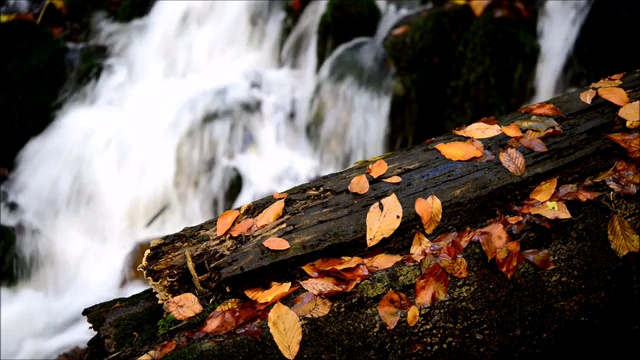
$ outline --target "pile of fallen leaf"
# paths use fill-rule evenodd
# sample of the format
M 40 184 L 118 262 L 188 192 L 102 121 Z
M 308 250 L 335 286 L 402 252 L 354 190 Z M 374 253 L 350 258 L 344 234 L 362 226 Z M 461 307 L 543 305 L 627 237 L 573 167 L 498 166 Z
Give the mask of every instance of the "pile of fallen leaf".
M 322 258 L 301 267 L 309 277 L 298 284 L 273 282 L 268 289 L 254 288 L 244 290 L 245 299 L 230 298 L 219 305 L 196 331 L 184 333 L 188 338 L 235 333 L 259 338 L 262 331 L 260 323 L 266 319 L 271 335 L 285 358 L 293 359 L 298 352 L 302 338 L 302 318 L 319 318 L 329 313 L 332 306 L 331 297 L 350 291 L 363 280 L 400 262 L 406 266 L 419 266 L 420 272 L 415 282 L 414 293 L 409 295 L 390 289 L 378 303 L 378 312 L 387 329 L 392 330 L 404 314 L 410 327 L 420 320 L 420 309 L 432 306 L 447 297 L 451 277 L 466 278 L 468 273 L 464 250 L 472 242 L 479 243 L 489 260 L 494 260 L 498 269 L 511 279 L 519 265 L 527 261 L 544 270 L 556 267 L 552 254 L 546 249 L 521 249 L 520 241 L 512 239 L 530 223 L 551 227 L 551 221 L 572 218 L 567 201 L 591 201 L 604 193 L 588 190 L 596 183 L 604 181 L 615 194 L 635 195 L 640 179 L 637 170 L 640 138 L 637 132 L 610 134 L 608 138 L 625 148 L 629 159 L 618 161 L 612 169 L 582 183 L 558 185 L 558 178 L 552 178 L 542 182 L 532 190 L 527 199 L 509 209 L 510 214 L 490 219 L 485 227 L 441 234 L 431 241 L 429 237 L 440 223 L 444 207 L 436 194 L 416 199 L 414 206 L 416 215 L 420 218 L 424 232 L 417 231 L 406 254 L 398 255 L 381 253 L 367 258 L 356 257 Z M 552 104 L 542 103 L 521 108 L 520 112 L 533 114 L 529 120 L 518 121 L 501 127 L 494 118 L 485 118 L 471 125 L 454 130 L 454 134 L 470 139 L 438 144 L 433 148 L 452 161 L 493 161 L 496 157 L 485 149 L 480 140 L 502 134 L 511 138 L 498 156 L 502 165 L 513 174 L 520 176 L 526 172 L 525 159 L 517 147 L 522 146 L 538 152 L 548 151 L 542 139 L 562 134 L 561 126 L 551 117 L 564 115 Z M 251 204 L 246 205 L 239 210 L 228 210 L 218 217 L 216 235 L 249 236 L 281 218 L 287 194 L 275 193 L 273 197 L 276 201 L 254 218 L 238 220 Z M 366 244 L 368 248 L 391 236 L 401 223 L 403 216 L 402 205 L 393 193 L 371 205 L 366 217 Z M 638 129 L 639 120 L 638 101 L 629 104 L 625 91 L 618 87 L 622 73 L 602 80 L 579 97 L 588 104 L 596 95 L 621 106 L 618 116 L 625 119 L 628 129 Z M 639 251 L 639 237 L 621 214 L 614 210 L 608 225 L 608 239 L 617 256 Z M 347 189 L 356 196 L 367 193 L 371 181 L 402 182 L 399 176 L 382 177 L 388 170 L 388 164 L 380 158 L 366 168 L 365 173 L 354 176 Z M 164 305 L 166 311 L 181 322 L 204 311 L 197 297 L 189 292 L 169 299 Z M 168 341 L 138 359 L 158 359 L 185 343 Z M 272 237 L 263 242 L 264 246 L 274 251 L 287 250 L 290 246 L 286 239 Z M 301 288 L 290 309 L 280 302 Z

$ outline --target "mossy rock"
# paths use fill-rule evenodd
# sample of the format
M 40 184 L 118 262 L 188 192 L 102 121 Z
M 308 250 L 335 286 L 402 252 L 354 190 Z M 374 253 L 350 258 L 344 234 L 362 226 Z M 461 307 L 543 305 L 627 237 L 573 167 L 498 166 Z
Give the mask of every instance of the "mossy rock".
M 325 12 L 322 17 L 318 29 L 317 55 L 319 68 L 327 57 L 340 45 L 358 37 L 369 37 L 374 35 L 381 17 L 381 12 L 374 0 L 329 0 Z

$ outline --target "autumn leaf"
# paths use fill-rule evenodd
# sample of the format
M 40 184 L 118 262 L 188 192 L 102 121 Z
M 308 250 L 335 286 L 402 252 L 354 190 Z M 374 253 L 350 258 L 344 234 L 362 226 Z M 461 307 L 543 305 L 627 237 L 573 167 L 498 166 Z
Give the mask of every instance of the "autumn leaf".
M 525 160 L 523 155 L 517 149 L 513 148 L 509 148 L 505 150 L 501 150 L 499 154 L 499 158 L 504 167 L 517 176 L 522 176 L 525 172 Z
M 639 236 L 625 219 L 618 213 L 614 213 L 610 219 L 608 226 L 608 238 L 612 248 L 620 258 L 629 252 L 638 252 L 640 245 Z
M 241 299 L 231 298 L 233 299 L 228 299 L 216 307 L 215 311 L 224 311 L 232 309 L 237 308 L 243 303 Z
M 553 257 L 549 251 L 545 249 L 529 249 L 531 250 L 526 250 L 522 252 L 523 257 L 527 260 L 544 270 L 548 270 L 552 269 L 556 267 Z
M 538 214 L 550 219 L 567 219 L 572 217 L 563 201 L 546 201 L 541 204 L 530 209 L 531 214 Z
M 534 115 L 551 116 L 564 116 L 560 110 L 553 104 L 549 103 L 540 103 L 528 106 L 519 109 L 519 112 L 524 113 L 529 113 Z
M 415 202 L 415 210 L 421 219 L 423 225 L 426 233 L 429 235 L 433 232 L 435 228 L 440 222 L 442 215 L 442 207 L 441 202 L 435 195 L 431 195 L 426 199 L 421 198 L 417 198 Z
M 353 193 L 361 194 L 365 194 L 369 189 L 369 182 L 368 180 L 364 174 L 360 174 L 360 175 L 355 176 L 351 181 L 348 187 L 348 190 Z
M 267 247 L 268 249 L 275 250 L 285 250 L 290 248 L 290 245 L 287 240 L 280 238 L 276 237 L 272 237 L 270 238 L 269 238 L 263 242 L 263 246 Z
M 405 33 L 409 30 L 410 27 L 407 25 L 403 25 L 396 28 L 395 28 L 391 31 L 391 35 L 393 36 L 397 36 L 401 35 Z
M 525 147 L 537 152 L 544 152 L 548 151 L 548 150 L 545 144 L 544 144 L 540 138 L 530 138 L 522 137 L 524 138 L 520 138 L 520 144 L 521 144 Z
M 388 183 L 400 183 L 402 180 L 400 176 L 392 176 L 381 180 Z
M 277 200 L 286 198 L 289 195 L 286 193 L 279 193 L 275 192 L 274 194 L 273 192 L 273 198 Z
M 262 228 L 270 224 L 280 218 L 283 212 L 284 206 L 284 198 L 275 202 L 264 210 L 256 219 L 256 225 L 258 229 Z
M 640 157 L 640 133 L 635 133 L 631 134 L 627 133 L 616 133 L 605 135 L 610 139 L 620 145 L 626 149 L 628 155 L 632 158 L 636 158 Z
M 294 301 L 293 305 L 291 309 L 300 317 L 316 318 L 321 317 L 329 313 L 332 305 L 331 301 L 323 297 L 314 294 L 310 292 L 305 292 L 297 297 Z
M 510 279 L 515 273 L 519 264 L 523 262 L 522 256 L 520 252 L 520 241 L 511 241 L 506 244 L 496 256 L 496 263 L 499 269 Z
M 482 14 L 485 9 L 491 2 L 491 0 L 475 0 L 471 1 L 466 2 L 471 8 L 475 16 L 478 17 Z
M 483 156 L 483 151 L 474 146 L 470 141 L 463 142 L 459 141 L 453 141 L 455 142 L 443 143 L 434 146 L 438 151 L 449 160 L 458 161 L 465 161 L 473 158 Z
M 553 178 L 543 182 L 536 187 L 531 193 L 529 197 L 536 200 L 541 201 L 539 202 L 544 202 L 550 199 L 557 186 L 557 178 Z
M 250 235 L 254 232 L 255 228 L 255 223 L 254 219 L 249 218 L 251 219 L 246 219 L 240 222 L 234 226 L 230 232 L 230 236 L 236 237 L 240 235 Z
M 268 325 L 273 338 L 282 354 L 288 359 L 294 359 L 299 350 L 299 348 L 302 336 L 302 328 L 300 320 L 297 314 L 286 306 L 278 302 L 274 306 L 269 313 L 268 318 Z
M 623 106 L 629 103 L 629 99 L 626 93 L 622 88 L 616 87 L 608 87 L 604 88 L 597 88 L 597 94 L 601 97 L 619 106 Z
M 398 255 L 394 255 L 386 254 L 382 253 L 377 255 L 372 258 L 365 259 L 365 264 L 369 271 L 375 272 L 378 271 L 389 268 L 399 261 L 402 260 L 402 256 Z
M 467 264 L 466 260 L 462 257 L 457 257 L 453 258 L 445 258 L 440 260 L 440 265 L 450 274 L 458 278 L 464 278 L 468 277 L 468 271 Z
M 388 237 L 397 229 L 400 224 L 402 216 L 402 207 L 395 194 L 393 193 L 379 202 L 373 204 L 368 212 L 366 220 L 367 227 L 366 238 L 368 248 L 376 244 L 384 238 Z
M 417 278 L 415 285 L 415 304 L 420 308 L 431 306 L 445 298 L 449 287 L 450 281 L 449 276 L 445 270 L 440 265 L 436 263 L 429 268 Z
M 492 125 L 482 122 L 477 122 L 472 124 L 453 131 L 453 134 L 466 137 L 477 139 L 489 138 L 497 135 L 501 133 L 502 131 L 500 126 L 496 124 Z
M 389 290 L 389 292 L 384 296 L 383 296 L 378 305 L 378 312 L 387 329 L 392 330 L 396 326 L 399 319 L 403 311 L 396 306 L 401 302 L 398 296 L 393 290 Z
M 554 128 L 560 126 L 552 117 L 538 116 L 534 115 L 529 119 L 523 120 L 519 120 L 514 122 L 520 129 L 536 131 L 542 133 L 549 129 Z
M 218 217 L 216 225 L 217 229 L 216 234 L 220 236 L 224 235 L 235 221 L 240 214 L 239 210 L 227 210 Z
M 378 177 L 386 172 L 388 168 L 387 164 L 384 160 L 380 159 L 373 164 L 371 164 L 367 167 L 366 172 L 368 174 L 374 178 L 378 178 Z
M 618 116 L 626 120 L 627 122 L 626 124 L 627 128 L 634 129 L 640 127 L 640 100 L 632 102 L 621 107 L 618 112 Z
M 203 309 L 195 295 L 191 293 L 185 293 L 174 297 L 166 301 L 164 305 L 165 310 L 172 314 L 177 320 L 184 320 L 194 316 L 200 313 Z
M 175 349 L 176 345 L 177 345 L 175 341 L 166 341 L 157 347 L 149 351 L 143 355 L 137 358 L 137 360 L 158 360 L 160 359 Z
M 299 281 L 303 288 L 315 295 L 330 296 L 345 291 L 345 289 L 340 283 L 337 279 L 330 277 L 323 277 L 319 278 L 313 278 L 301 281 Z
M 408 310 L 407 317 L 407 322 L 410 327 L 414 326 L 419 320 L 419 309 L 414 305 Z
M 265 303 L 271 301 L 275 297 L 282 293 L 286 293 L 290 290 L 291 286 L 291 282 L 284 283 L 272 282 L 270 288 L 266 290 L 259 288 L 253 288 L 245 290 L 244 292 L 250 299 L 254 300 L 259 303 Z
M 523 136 L 523 135 L 520 129 L 517 124 L 513 123 L 509 125 L 501 127 L 501 131 L 506 135 L 512 138 L 517 138 Z
M 613 87 L 621 85 L 623 83 L 619 79 L 615 79 L 605 78 L 595 83 L 593 83 L 588 87 L 594 88 L 598 88 Z
M 425 255 L 431 253 L 430 248 L 432 244 L 420 231 L 417 231 L 414 237 L 410 251 L 412 258 L 417 261 L 421 260 Z
M 592 89 L 588 89 L 590 90 L 585 91 L 580 94 L 580 99 L 587 104 L 591 104 L 591 103 L 593 99 L 597 94 L 597 91 Z
M 489 260 L 495 257 L 498 252 L 502 250 L 502 249 L 510 239 L 504 227 L 501 223 L 494 223 L 478 230 L 473 237 L 473 240 L 480 242 L 482 248 Z

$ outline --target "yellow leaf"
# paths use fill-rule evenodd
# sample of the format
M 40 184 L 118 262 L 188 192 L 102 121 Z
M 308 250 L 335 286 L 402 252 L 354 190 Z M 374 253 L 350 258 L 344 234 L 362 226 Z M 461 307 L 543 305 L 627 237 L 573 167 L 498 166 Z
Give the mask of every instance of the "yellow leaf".
M 621 107 L 618 112 L 618 116 L 619 116 L 627 121 L 626 127 L 631 128 L 636 128 L 640 126 L 640 100 L 632 102 Z
M 270 311 L 268 317 L 268 325 L 273 338 L 282 354 L 288 359 L 294 359 L 299 350 L 299 348 L 302 336 L 302 329 L 300 320 L 297 314 L 286 306 L 278 302 L 274 306 Z
M 554 202 L 550 201 L 546 201 L 541 204 L 530 209 L 531 214 L 538 214 L 550 219 L 564 219 L 571 218 L 571 215 L 568 210 L 564 202 L 560 201 Z
M 524 136 L 523 135 L 520 129 L 516 123 L 513 123 L 507 126 L 502 126 L 501 129 L 504 134 L 512 138 L 516 138 Z
M 420 217 L 425 230 L 428 235 L 432 233 L 441 220 L 442 214 L 442 207 L 441 202 L 435 195 L 431 195 L 426 199 L 421 198 L 417 198 L 415 202 L 415 211 Z
M 218 217 L 216 225 L 217 228 L 216 233 L 218 237 L 226 233 L 233 224 L 237 218 L 241 213 L 237 210 L 227 210 Z
M 395 194 L 393 192 L 391 195 L 383 199 L 379 202 L 374 203 L 369 209 L 366 220 L 367 227 L 366 238 L 368 247 L 375 245 L 384 238 L 388 237 L 397 229 L 400 224 L 402 216 L 402 207 Z
M 418 322 L 419 318 L 419 311 L 418 309 L 414 304 L 409 310 L 407 314 L 407 320 L 409 327 L 413 326 Z
M 467 137 L 476 139 L 489 138 L 497 135 L 502 132 L 500 125 L 495 124 L 491 125 L 483 122 L 477 122 L 466 126 L 461 129 L 453 131 L 453 134 Z
M 453 141 L 455 142 L 443 143 L 439 144 L 435 146 L 438 151 L 449 160 L 458 161 L 465 161 L 473 158 L 483 156 L 483 151 L 474 146 L 471 142 Z
M 348 187 L 348 190 L 353 193 L 361 194 L 365 194 L 369 189 L 369 183 L 366 177 L 366 175 L 362 174 L 355 176 L 351 181 Z
M 288 292 L 291 287 L 291 282 L 283 283 L 273 282 L 270 288 L 266 290 L 261 289 L 257 288 L 248 289 L 244 291 L 247 296 L 251 299 L 259 303 L 265 303 L 270 301 L 276 296 L 280 294 Z
M 532 192 L 529 197 L 533 199 L 537 200 L 541 202 L 544 202 L 550 199 L 557 186 L 557 178 L 553 178 L 543 182 L 536 187 Z
M 620 258 L 629 252 L 638 252 L 640 247 L 639 237 L 625 219 L 619 213 L 614 213 L 611 218 L 608 224 L 608 238 L 612 248 Z

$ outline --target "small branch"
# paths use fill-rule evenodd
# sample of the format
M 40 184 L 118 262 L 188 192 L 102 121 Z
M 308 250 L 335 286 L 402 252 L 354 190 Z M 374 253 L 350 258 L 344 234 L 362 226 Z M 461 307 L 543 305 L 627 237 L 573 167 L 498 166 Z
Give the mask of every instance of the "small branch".
M 185 253 L 187 264 L 187 266 L 192 276 L 192 280 L 196 288 L 197 292 L 201 293 L 205 292 L 199 282 L 198 275 L 197 275 L 193 261 L 188 250 L 186 250 Z

